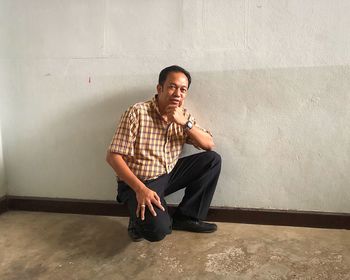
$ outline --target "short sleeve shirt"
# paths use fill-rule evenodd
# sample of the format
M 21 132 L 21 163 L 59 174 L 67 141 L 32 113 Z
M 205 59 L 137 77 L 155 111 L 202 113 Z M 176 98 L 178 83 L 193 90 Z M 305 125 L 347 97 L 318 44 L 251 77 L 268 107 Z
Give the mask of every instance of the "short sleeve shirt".
M 121 154 L 124 160 L 133 173 L 142 181 L 154 179 L 166 173 L 170 173 L 177 161 L 185 143 L 193 144 L 182 125 L 173 122 L 169 123 L 164 121 L 160 114 L 156 95 L 153 99 L 145 102 L 138 103 L 130 107 L 122 116 L 109 147 L 109 152 Z M 203 130 L 210 134 L 210 132 L 197 125 L 196 121 L 185 108 L 184 113 L 193 124 Z

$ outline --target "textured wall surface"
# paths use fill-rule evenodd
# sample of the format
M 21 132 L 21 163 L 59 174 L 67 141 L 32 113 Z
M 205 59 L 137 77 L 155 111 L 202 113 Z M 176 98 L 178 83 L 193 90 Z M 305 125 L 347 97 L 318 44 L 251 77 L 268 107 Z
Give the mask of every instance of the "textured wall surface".
M 6 182 L 5 175 L 5 169 L 3 157 L 2 143 L 1 130 L 1 119 L 0 122 L 0 198 L 5 195 L 7 194 Z
M 159 0 L 131 2 L 124 0 L 114 1 L 86 0 L 82 1 L 0 0 L 0 46 L 3 143 L 9 195 L 115 200 L 115 181 L 113 171 L 105 161 L 105 154 L 118 120 L 126 108 L 133 103 L 151 98 L 154 93 L 159 71 L 167 65 L 180 64 L 193 74 L 193 84 L 186 104 L 201 125 L 211 130 L 215 137 L 216 149 L 223 157 L 222 173 L 212 205 L 221 206 L 350 212 L 350 125 L 350 37 L 346 35 L 350 27 L 349 0 L 306 0 L 195 0 L 169 1 Z M 174 203 L 179 201 L 181 194 L 174 194 L 168 201 Z M 194 151 L 186 146 L 186 154 Z

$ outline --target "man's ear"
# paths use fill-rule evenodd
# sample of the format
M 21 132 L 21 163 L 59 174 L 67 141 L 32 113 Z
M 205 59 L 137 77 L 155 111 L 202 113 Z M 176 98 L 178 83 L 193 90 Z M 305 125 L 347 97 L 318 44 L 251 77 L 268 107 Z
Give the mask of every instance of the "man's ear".
M 157 89 L 157 93 L 160 94 L 162 91 L 162 85 L 158 84 L 156 88 Z

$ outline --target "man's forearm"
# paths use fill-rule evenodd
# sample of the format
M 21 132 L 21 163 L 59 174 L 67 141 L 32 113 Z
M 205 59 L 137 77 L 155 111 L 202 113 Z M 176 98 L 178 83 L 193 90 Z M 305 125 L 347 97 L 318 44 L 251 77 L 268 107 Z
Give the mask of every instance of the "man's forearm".
M 126 183 L 128 185 L 136 192 L 137 192 L 143 188 L 145 188 L 145 186 L 134 174 L 127 165 L 124 160 L 120 154 L 112 153 L 108 151 L 107 154 L 106 160 L 111 166 L 114 170 L 120 179 Z
M 195 126 L 191 127 L 187 132 L 193 143 L 195 145 L 205 150 L 211 150 L 214 148 L 214 144 L 212 136 L 208 133 L 202 130 Z M 166 113 L 168 122 L 169 121 L 173 121 L 182 126 L 184 126 L 189 119 L 190 115 L 189 114 L 185 112 L 183 107 L 179 107 L 176 105 L 168 105 L 166 108 Z
M 192 129 L 188 130 L 187 133 L 195 145 L 196 145 L 205 150 L 211 150 L 213 149 L 215 144 L 214 143 L 212 136 L 208 133 L 202 130 L 195 126 L 193 126 Z

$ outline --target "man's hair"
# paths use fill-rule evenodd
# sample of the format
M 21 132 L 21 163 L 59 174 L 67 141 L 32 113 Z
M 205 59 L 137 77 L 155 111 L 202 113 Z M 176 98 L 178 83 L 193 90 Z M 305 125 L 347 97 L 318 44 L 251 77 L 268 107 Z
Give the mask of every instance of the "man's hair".
M 179 66 L 175 65 L 173 65 L 168 67 L 167 67 L 162 70 L 159 75 L 159 78 L 158 83 L 163 86 L 165 81 L 166 81 L 168 74 L 172 72 L 180 72 L 187 76 L 188 82 L 188 88 L 190 87 L 191 81 L 191 76 L 189 72 L 183 68 Z

